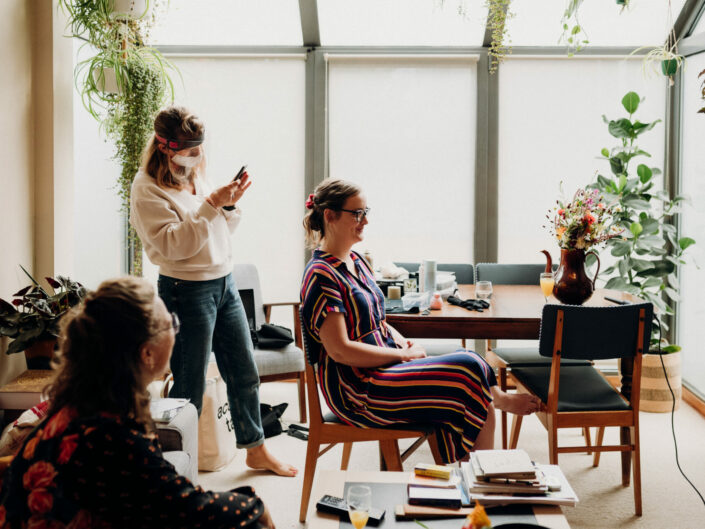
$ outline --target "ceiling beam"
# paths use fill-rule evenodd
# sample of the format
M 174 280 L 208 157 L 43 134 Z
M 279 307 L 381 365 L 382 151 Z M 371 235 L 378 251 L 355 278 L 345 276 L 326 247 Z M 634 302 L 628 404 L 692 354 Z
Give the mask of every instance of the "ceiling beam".
M 303 45 L 306 47 L 319 47 L 321 44 L 318 16 L 317 0 L 299 0 L 299 7 L 303 40 Z
M 697 22 L 703 5 L 704 0 L 686 0 L 674 24 L 674 31 L 677 39 L 681 39 L 689 35 L 691 31 Z

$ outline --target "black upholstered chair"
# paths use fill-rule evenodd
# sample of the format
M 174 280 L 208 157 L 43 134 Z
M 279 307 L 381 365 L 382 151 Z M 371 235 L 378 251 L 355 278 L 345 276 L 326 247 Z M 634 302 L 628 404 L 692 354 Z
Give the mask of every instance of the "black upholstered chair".
M 543 308 L 539 346 L 540 355 L 551 359 L 551 366 L 512 367 L 512 372 L 518 391 L 537 395 L 545 405 L 545 410 L 536 414 L 548 431 L 549 458 L 551 464 L 558 464 L 558 453 L 585 451 L 583 446 L 558 446 L 558 429 L 596 426 L 603 432 L 604 427 L 621 427 L 620 444 L 605 446 L 601 445 L 602 435 L 598 435 L 598 444 L 591 447 L 595 454 L 593 466 L 597 466 L 598 454 L 604 451 L 621 451 L 623 459 L 631 455 L 636 515 L 642 515 L 641 492 L 639 429 L 639 403 L 642 354 L 649 343 L 653 306 L 649 303 L 613 307 L 590 307 L 548 304 Z M 623 374 L 631 372 L 631 378 L 623 381 L 622 392 L 615 389 L 593 365 L 562 365 L 563 358 L 580 360 L 621 359 Z M 516 448 L 522 417 L 514 415 L 510 447 Z M 627 465 L 622 464 L 622 485 L 628 487 L 630 479 Z
M 473 265 L 469 263 L 441 263 L 437 265 L 437 271 L 454 272 L 457 284 L 474 284 L 475 280 L 475 271 Z M 466 341 L 464 340 L 444 340 L 422 341 L 422 344 L 429 356 L 437 356 L 443 354 L 455 352 L 459 348 L 466 348 Z M 417 272 L 419 268 L 419 262 L 396 262 L 395 265 L 405 269 L 410 272 Z
M 538 344 L 524 347 L 506 346 L 494 346 L 491 340 L 487 340 L 487 346 L 486 359 L 491 366 L 497 370 L 500 388 L 505 391 L 514 387 L 511 377 L 511 369 L 515 366 L 550 365 L 550 359 L 540 356 L 538 352 Z M 479 263 L 476 267 L 477 281 L 490 281 L 495 285 L 539 285 L 539 275 L 545 270 L 545 264 L 515 264 L 493 263 Z M 501 411 L 502 448 L 506 449 L 508 444 L 507 425 L 507 412 Z M 590 362 L 569 360 L 564 362 L 571 365 L 588 365 Z M 589 430 L 586 429 L 585 434 L 590 445 Z
M 320 402 L 316 365 L 320 359 L 314 358 L 308 345 L 306 331 L 302 329 L 301 333 L 306 354 L 306 379 L 309 413 L 309 431 L 300 508 L 300 522 L 305 522 L 318 458 L 339 443 L 343 443 L 341 470 L 347 470 L 353 442 L 378 441 L 380 452 L 380 470 L 403 471 L 402 462 L 427 440 L 436 464 L 443 464 L 438 448 L 434 427 L 430 425 L 404 424 L 382 428 L 362 428 L 346 424 L 329 411 L 325 414 L 322 410 Z M 397 442 L 402 439 L 412 439 L 416 440 L 401 454 Z M 323 444 L 327 445 L 321 450 Z

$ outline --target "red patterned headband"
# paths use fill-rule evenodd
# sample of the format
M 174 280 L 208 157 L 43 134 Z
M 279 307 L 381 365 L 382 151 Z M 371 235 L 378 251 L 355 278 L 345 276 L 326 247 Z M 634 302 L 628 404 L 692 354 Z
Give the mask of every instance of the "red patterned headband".
M 203 136 L 189 140 L 177 140 L 169 138 L 169 139 L 164 138 L 155 132 L 155 139 L 160 143 L 164 145 L 173 150 L 180 150 L 191 147 L 194 147 L 202 144 L 204 140 Z
M 314 201 L 314 194 L 310 194 L 308 198 L 305 203 L 305 207 L 308 209 L 313 209 L 315 204 Z

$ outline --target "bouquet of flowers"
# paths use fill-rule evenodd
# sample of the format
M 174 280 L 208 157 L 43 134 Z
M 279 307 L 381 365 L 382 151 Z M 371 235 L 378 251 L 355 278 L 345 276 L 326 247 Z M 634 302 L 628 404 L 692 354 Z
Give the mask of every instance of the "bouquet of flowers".
M 581 249 L 585 250 L 620 235 L 622 231 L 615 223 L 614 215 L 618 212 L 619 205 L 608 206 L 604 203 L 604 199 L 597 189 L 578 189 L 570 202 L 565 204 L 559 200 L 546 217 L 553 222 L 550 226 L 550 231 L 556 238 L 561 249 Z

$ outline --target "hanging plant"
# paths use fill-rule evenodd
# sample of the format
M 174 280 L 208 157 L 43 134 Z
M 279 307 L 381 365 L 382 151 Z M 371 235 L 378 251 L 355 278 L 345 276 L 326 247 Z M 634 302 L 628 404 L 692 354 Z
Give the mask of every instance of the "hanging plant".
M 579 20 L 579 10 L 584 0 L 568 0 L 561 22 L 563 31 L 558 43 L 567 47 L 567 53 L 570 58 L 576 53 L 580 52 L 589 43 L 588 36 Z
M 141 154 L 152 131 L 154 116 L 162 105 L 173 98 L 173 84 L 168 70 L 177 71 L 156 49 L 146 45 L 145 38 L 154 19 L 154 10 L 148 15 L 150 2 L 143 0 L 146 7 L 135 8 L 135 0 L 127 2 L 127 7 L 115 8 L 117 0 L 59 0 L 59 4 L 67 13 L 71 35 L 85 42 L 92 55 L 77 64 L 74 73 L 77 90 L 81 93 L 83 103 L 88 112 L 99 122 L 102 131 L 116 144 L 115 159 L 121 163 L 121 173 L 117 183 L 117 191 L 121 199 L 122 210 L 129 215 L 130 193 L 132 182 L 140 164 Z M 142 260 L 141 243 L 131 227 L 128 232 L 129 272 L 138 275 L 142 273 Z
M 491 32 L 491 43 L 488 51 L 490 62 L 490 73 L 492 74 L 496 72 L 499 65 L 504 59 L 507 54 L 511 53 L 511 47 L 507 45 L 510 40 L 507 33 L 506 21 L 514 16 L 510 9 L 510 4 L 511 0 L 488 0 L 486 4 L 488 11 L 487 26 Z
M 650 70 L 656 74 L 660 73 L 669 78 L 669 86 L 673 86 L 675 82 L 673 79 L 685 62 L 685 58 L 678 52 L 678 40 L 675 33 L 671 8 L 671 2 L 669 1 L 667 23 L 670 29 L 665 43 L 661 46 L 652 49 L 644 56 L 643 63 L 644 74 L 648 75 Z M 633 54 L 644 48 L 639 48 L 631 53 Z

